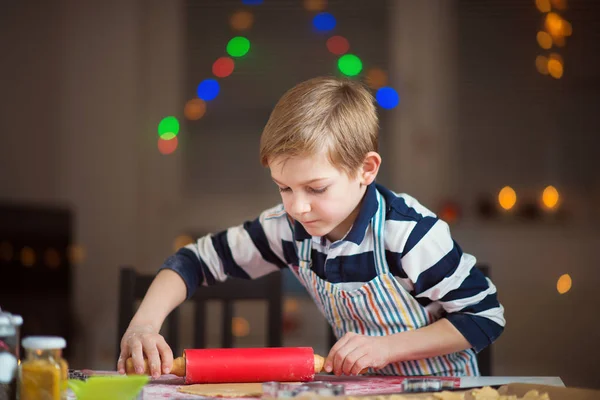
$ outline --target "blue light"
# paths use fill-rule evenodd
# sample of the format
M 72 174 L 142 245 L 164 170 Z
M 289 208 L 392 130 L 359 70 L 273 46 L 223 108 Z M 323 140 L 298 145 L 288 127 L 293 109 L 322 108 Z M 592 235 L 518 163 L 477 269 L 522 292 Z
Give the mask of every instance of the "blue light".
M 376 99 L 379 104 L 382 108 L 388 109 L 392 109 L 398 105 L 400 100 L 398 94 L 394 88 L 390 87 L 382 87 L 377 91 L 376 95 Z
M 323 12 L 316 15 L 313 19 L 313 25 L 317 30 L 326 32 L 334 29 L 336 25 L 336 21 L 335 17 L 331 14 L 326 12 Z
M 220 90 L 220 86 L 218 82 L 214 79 L 204 79 L 199 85 L 197 89 L 197 94 L 199 98 L 205 101 L 209 101 L 214 99 L 218 95 Z
M 242 0 L 242 3 L 246 5 L 257 5 L 262 4 L 263 0 Z

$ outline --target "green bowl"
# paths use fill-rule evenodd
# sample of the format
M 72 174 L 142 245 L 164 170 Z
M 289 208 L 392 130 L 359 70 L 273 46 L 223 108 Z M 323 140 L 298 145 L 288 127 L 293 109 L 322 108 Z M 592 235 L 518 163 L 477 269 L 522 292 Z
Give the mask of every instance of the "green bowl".
M 75 394 L 78 400 L 102 400 L 106 399 L 121 400 L 130 400 L 135 399 L 143 387 L 149 380 L 149 376 L 139 375 L 133 375 L 129 376 L 123 375 L 113 375 L 109 376 L 93 376 L 84 381 L 72 379 L 68 381 L 68 386 Z

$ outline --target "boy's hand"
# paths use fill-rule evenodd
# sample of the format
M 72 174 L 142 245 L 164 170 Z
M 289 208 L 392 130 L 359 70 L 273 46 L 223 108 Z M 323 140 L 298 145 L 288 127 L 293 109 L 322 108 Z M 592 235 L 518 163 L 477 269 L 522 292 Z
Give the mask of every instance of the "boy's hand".
M 164 339 L 156 330 L 152 325 L 130 325 L 124 335 L 121 341 L 121 353 L 118 360 L 117 369 L 119 373 L 125 374 L 125 362 L 130 355 L 137 374 L 142 374 L 144 371 L 144 354 L 146 355 L 151 376 L 157 379 L 161 374 L 162 367 L 162 373 L 166 374 L 170 372 L 173 362 L 173 354 L 170 348 Z
M 326 372 L 333 372 L 337 376 L 342 374 L 351 375 L 358 375 L 364 368 L 382 368 L 390 363 L 388 358 L 390 354 L 388 341 L 386 337 L 382 337 L 366 336 L 350 332 L 348 332 L 333 346 L 326 360 L 324 368 Z

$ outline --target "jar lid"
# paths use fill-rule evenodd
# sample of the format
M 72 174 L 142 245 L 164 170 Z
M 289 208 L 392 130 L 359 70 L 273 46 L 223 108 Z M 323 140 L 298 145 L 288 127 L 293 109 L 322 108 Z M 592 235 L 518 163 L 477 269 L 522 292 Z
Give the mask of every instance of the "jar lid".
M 66 347 L 66 341 L 64 338 L 56 336 L 30 336 L 22 339 L 22 346 L 27 349 L 51 350 L 54 349 L 62 349 Z
M 16 334 L 16 327 L 23 325 L 23 318 L 19 315 L 12 314 L 4 311 L 0 310 L 0 335 L 7 336 Z

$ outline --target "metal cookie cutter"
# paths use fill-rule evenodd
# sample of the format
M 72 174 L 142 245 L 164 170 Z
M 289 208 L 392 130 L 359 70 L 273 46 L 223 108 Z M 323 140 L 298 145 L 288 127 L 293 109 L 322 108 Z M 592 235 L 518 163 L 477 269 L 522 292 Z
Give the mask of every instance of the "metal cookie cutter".
M 326 396 L 330 397 L 337 396 L 341 396 L 345 395 L 345 389 L 343 385 L 324 382 L 311 382 L 300 384 L 273 382 L 266 382 L 262 384 L 263 394 L 262 399 L 291 398 L 301 396 L 311 397 L 314 396 Z
M 455 389 L 454 382 L 446 380 L 433 378 L 406 378 L 402 383 L 402 392 L 435 392 L 445 390 L 450 390 Z

